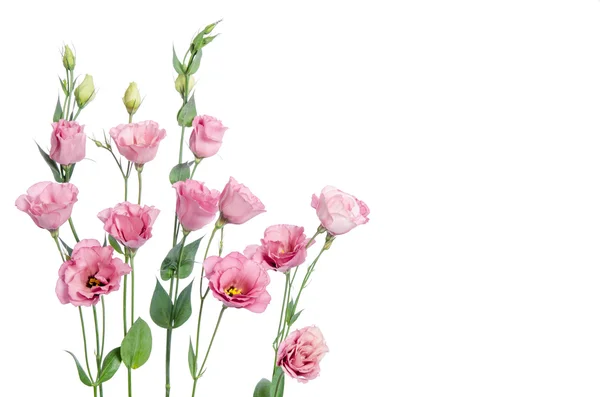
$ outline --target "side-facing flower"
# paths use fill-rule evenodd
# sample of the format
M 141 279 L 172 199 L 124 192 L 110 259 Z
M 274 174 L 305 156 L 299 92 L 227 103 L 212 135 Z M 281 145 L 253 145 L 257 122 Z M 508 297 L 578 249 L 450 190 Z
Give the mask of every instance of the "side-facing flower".
M 241 253 L 237 252 L 233 252 L 222 258 L 217 256 L 213 256 L 206 259 L 203 264 L 206 276 L 209 281 L 209 286 L 215 298 L 221 301 L 225 306 L 239 308 L 245 308 L 252 312 L 259 313 L 264 312 L 271 299 L 271 295 L 265 290 L 270 281 L 269 275 L 263 266 L 248 258 Z
M 319 328 L 315 326 L 310 326 L 292 332 L 279 346 L 277 358 L 277 365 L 281 367 L 286 374 L 302 383 L 306 383 L 310 380 L 314 379 L 319 375 L 320 369 L 320 362 L 323 357 L 329 350 L 325 342 L 322 334 Z
M 184 230 L 193 231 L 200 229 L 213 221 L 218 210 L 218 204 L 220 192 L 216 190 L 212 190 L 207 187 L 201 182 L 195 180 L 187 179 L 188 180 L 176 182 L 173 186 L 176 190 L 177 197 L 176 212 L 179 220 Z
M 332 235 L 340 235 L 348 232 L 357 226 L 369 222 L 368 216 L 370 212 L 369 208 L 365 203 L 353 196 L 331 186 L 326 186 L 322 191 L 319 197 L 313 194 L 311 206 L 315 209 L 323 227 L 327 229 Z
M 65 165 L 76 163 L 84 159 L 86 146 L 86 137 L 83 131 L 83 127 L 75 121 L 60 120 L 52 124 L 53 130 L 51 137 L 51 147 L 49 155 L 51 159 L 55 160 L 57 163 Z
M 304 228 L 292 225 L 281 224 L 271 226 L 266 229 L 264 233 L 264 237 L 261 241 L 261 245 L 252 245 L 247 247 L 244 252 L 246 256 L 262 264 L 267 268 L 285 273 L 292 268 L 301 264 L 305 261 L 307 254 L 306 246 L 309 240 L 304 233 Z
M 160 129 L 158 123 L 151 121 L 137 122 L 139 123 L 123 124 L 119 125 L 111 129 L 109 133 L 115 143 L 120 154 L 130 161 L 136 164 L 142 165 L 154 159 L 156 156 L 159 144 L 166 135 L 165 129 Z
M 196 116 L 193 121 L 193 129 L 189 140 L 190 147 L 196 158 L 204 158 L 213 156 L 217 153 L 221 146 L 223 136 L 228 127 L 223 126 L 222 122 L 211 116 L 206 115 L 202 116 Z
M 105 209 L 98 214 L 98 218 L 104 223 L 104 230 L 122 244 L 132 249 L 137 249 L 143 245 L 146 241 L 152 237 L 152 227 L 160 211 L 152 206 L 142 206 L 127 202 L 123 202 L 112 208 Z
M 265 207 L 261 201 L 244 185 L 239 183 L 231 176 L 229 181 L 224 188 L 221 194 L 219 204 L 219 209 L 221 213 L 221 217 L 225 222 L 235 224 L 242 224 L 253 218 L 261 213 L 265 212 Z
M 102 247 L 98 241 L 93 239 L 86 239 L 77 243 L 73 249 L 71 259 L 63 263 L 59 270 L 59 277 L 56 287 L 56 294 L 62 304 L 70 303 L 76 306 L 86 306 L 95 305 L 101 296 L 119 289 L 122 276 L 131 272 L 131 268 L 120 259 L 113 256 L 113 248 L 109 246 Z
M 39 182 L 30 187 L 25 194 L 18 197 L 15 203 L 18 209 L 28 214 L 38 227 L 52 231 L 56 230 L 70 218 L 74 203 L 77 202 L 78 191 L 77 187 L 69 183 Z

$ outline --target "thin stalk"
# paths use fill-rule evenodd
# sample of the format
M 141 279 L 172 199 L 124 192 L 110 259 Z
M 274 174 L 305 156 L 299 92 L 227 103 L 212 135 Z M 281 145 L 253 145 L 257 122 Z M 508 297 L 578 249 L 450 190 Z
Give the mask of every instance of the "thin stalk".
M 227 307 L 223 306 L 220 312 L 214 331 L 212 336 L 206 353 L 202 364 L 198 372 L 194 378 L 194 382 L 193 386 L 192 397 L 194 397 L 196 389 L 198 379 L 202 376 L 204 368 L 206 363 L 214 341 L 216 335 L 223 316 L 223 314 Z
M 128 328 L 127 325 L 127 284 L 128 278 L 127 274 L 125 274 L 123 280 L 123 311 L 122 309 L 123 315 L 123 335 L 126 336 Z M 128 264 L 129 262 L 129 256 L 125 254 L 125 263 Z
M 134 115 L 130 114 L 129 113 L 128 122 L 130 125 L 132 122 L 133 116 Z
M 65 68 L 66 72 L 66 79 L 65 79 L 67 94 L 65 97 L 63 104 L 62 109 L 61 119 L 65 119 L 68 117 L 67 102 L 68 99 L 70 95 L 70 87 L 69 70 Z M 65 116 L 65 112 L 67 113 Z
M 220 234 L 219 251 L 219 258 L 222 254 L 223 248 L 224 230 L 224 227 L 221 227 L 220 230 Z
M 80 241 L 80 240 L 75 229 L 74 224 L 72 220 L 72 218 L 71 216 L 68 220 L 72 233 L 77 243 L 78 242 Z
M 196 158 L 195 160 L 195 164 L 192 171 L 190 178 L 191 179 L 193 179 L 195 173 L 198 166 L 203 159 L 204 158 Z
M 87 341 L 84 322 L 82 309 L 80 305 L 78 308 L 79 312 L 84 346 L 84 352 L 86 367 L 88 372 L 89 378 L 89 379 L 93 379 L 90 368 L 89 364 L 88 353 L 87 345 Z M 96 395 L 96 386 L 94 386 L 94 395 Z
M 59 242 L 58 240 L 58 236 L 53 236 L 53 240 L 54 240 L 58 250 L 61 256 L 63 262 L 67 261 L 66 260 L 66 259 L 63 252 Z
M 78 108 L 78 109 L 73 118 L 73 120 L 76 120 L 80 113 L 82 109 L 83 108 Z M 102 396 L 102 392 L 101 390 L 101 394 Z
M 135 255 L 131 254 L 133 255 L 130 255 L 131 279 L 131 313 L 130 322 L 132 326 L 135 321 L 135 313 L 134 315 L 135 307 L 135 301 L 134 297 L 135 285 L 135 278 L 134 273 L 135 275 L 134 266 L 134 259 Z
M 137 171 L 138 175 L 138 205 L 142 204 L 141 203 L 142 191 L 142 169 L 138 169 Z
M 101 367 L 102 354 L 100 347 L 100 339 L 98 323 L 98 319 L 96 307 L 95 305 L 92 306 L 93 310 L 94 324 L 95 329 L 96 349 L 95 353 L 96 361 L 97 373 L 99 374 Z M 99 387 L 100 396 L 103 397 L 103 388 L 101 383 Z
M 66 107 L 63 108 L 63 119 L 68 120 L 69 116 L 69 110 L 71 106 L 71 101 L 73 94 L 74 85 L 73 76 L 73 70 L 69 75 L 69 70 L 67 70 L 67 81 L 68 85 L 67 92 L 68 90 L 69 94 L 67 97 L 67 103 Z M 66 115 L 65 113 L 66 110 Z
M 283 330 L 281 329 L 282 323 L 285 329 L 285 323 L 283 323 L 284 315 L 286 314 L 286 307 L 288 306 L 289 298 L 291 294 L 290 283 L 290 275 L 289 271 L 285 273 L 286 278 L 285 281 L 284 297 L 283 298 L 279 322 L 278 329 L 274 343 L 275 356 L 274 360 L 273 369 L 273 375 L 275 374 L 277 359 L 277 353 L 281 338 L 283 334 Z
M 102 321 L 102 333 L 101 352 L 100 354 L 102 358 L 103 356 L 105 344 L 106 324 L 105 325 L 106 318 L 105 307 L 104 296 L 101 296 L 101 301 Z
M 323 231 L 321 227 L 319 227 L 315 233 L 307 243 L 305 247 L 305 248 L 309 248 L 312 243 L 313 242 L 314 242 L 316 238 L 319 234 L 323 233 Z M 298 266 L 296 266 L 294 270 L 294 273 L 291 280 L 291 284 L 293 285 L 296 275 L 298 271 Z

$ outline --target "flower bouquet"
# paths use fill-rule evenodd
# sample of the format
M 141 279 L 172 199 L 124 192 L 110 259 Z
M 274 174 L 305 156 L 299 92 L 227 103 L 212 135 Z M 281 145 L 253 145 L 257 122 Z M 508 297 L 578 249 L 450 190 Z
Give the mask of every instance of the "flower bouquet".
M 250 390 L 241 393 L 258 397 L 283 396 L 286 376 L 305 383 L 317 377 L 320 371 L 319 363 L 328 350 L 324 337 L 318 327 L 311 325 L 297 328 L 302 312 L 300 300 L 320 259 L 332 246 L 337 237 L 368 221 L 369 209 L 362 201 L 329 185 L 311 198 L 318 220 L 315 233 L 307 235 L 303 226 L 279 224 L 268 227 L 261 238 L 241 252 L 224 252 L 224 229 L 244 224 L 265 211 L 265 206 L 248 188 L 231 177 L 220 191 L 210 188 L 197 179 L 200 164 L 218 153 L 227 129 L 219 119 L 208 115 L 198 115 L 194 97 L 195 78 L 205 49 L 218 35 L 213 33 L 219 22 L 214 22 L 197 33 L 180 59 L 174 47 L 172 62 L 176 74 L 175 87 L 182 100 L 175 116 L 180 127 L 178 163 L 170 170 L 169 179 L 175 194 L 172 239 L 164 243 L 152 239 L 153 226 L 162 211 L 145 203 L 152 200 L 142 196 L 146 164 L 156 158 L 161 141 L 168 135 L 157 122 L 133 120 L 143 101 L 136 83 L 131 83 L 122 98 L 128 117 L 127 123 L 112 127 L 103 139 L 87 136 L 78 119 L 97 94 L 92 76 L 76 76 L 76 56 L 68 45 L 62 51 L 64 74 L 60 79 L 61 94 L 55 105 L 49 151 L 37 146 L 55 181 L 36 182 L 16 200 L 17 208 L 29 215 L 37 226 L 48 231 L 58 251 L 55 261 L 57 268 L 56 294 L 60 303 L 77 307 L 82 333 L 82 345 L 68 352 L 74 360 L 77 377 L 96 396 L 104 396 L 104 386 L 124 365 L 128 382 L 122 386 L 131 397 L 135 391 L 133 371 L 147 363 L 156 344 L 165 346 L 164 379 L 154 378 L 157 387 L 164 387 L 165 396 L 199 395 L 199 382 L 205 375 L 210 352 L 217 343 L 219 326 L 224 315 L 235 316 L 235 309 L 244 309 L 254 313 L 263 313 L 273 300 L 267 289 L 272 279 L 284 285 L 284 295 L 277 298 L 279 318 L 273 337 L 271 362 L 273 369 Z M 86 157 L 86 144 L 89 139 L 98 148 L 94 156 L 108 156 L 114 160 L 112 175 L 123 180 L 123 201 L 110 208 L 97 208 L 98 230 L 103 227 L 101 240 L 79 235 L 71 214 L 80 192 L 74 183 L 76 164 Z M 172 342 L 174 337 L 190 338 L 187 356 L 190 384 L 171 384 Z M 136 271 L 151 271 L 158 275 L 151 302 L 136 302 Z M 164 246 L 165 258 L 135 270 L 136 256 L 148 244 Z M 218 317 L 209 326 L 210 342 L 204 346 L 200 344 L 200 333 L 207 325 L 203 313 L 206 305 L 220 305 Z M 196 322 L 194 335 L 177 335 L 177 329 L 191 319 Z M 119 346 L 104 346 L 108 333 L 122 333 Z M 121 312 L 107 312 L 105 302 L 109 299 L 120 300 Z M 119 318 L 118 328 L 106 327 L 108 317 Z M 150 320 L 164 331 L 151 330 Z M 203 229 L 209 230 L 206 241 L 200 234 Z M 95 338 L 88 341 L 87 332 L 93 332 Z M 129 192 L 133 184 L 137 192 Z

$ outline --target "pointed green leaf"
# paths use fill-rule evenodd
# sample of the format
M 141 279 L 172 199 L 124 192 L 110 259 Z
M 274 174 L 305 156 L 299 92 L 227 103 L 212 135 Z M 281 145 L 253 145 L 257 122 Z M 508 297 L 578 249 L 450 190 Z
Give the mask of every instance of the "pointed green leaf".
M 198 71 L 200 64 L 202 56 L 202 52 L 200 51 L 194 55 L 190 64 L 188 67 L 187 73 L 188 75 L 192 75 L 194 74 Z
M 178 296 L 174 307 L 173 324 L 173 328 L 176 328 L 182 325 L 188 320 L 192 313 L 191 300 L 191 296 L 193 280 Z
M 285 319 L 285 321 L 287 324 L 294 314 L 294 310 L 295 310 L 294 306 L 294 302 L 293 297 L 288 303 L 288 304 L 286 308 Z
M 53 122 L 58 122 L 62 117 L 62 107 L 60 101 L 60 95 L 57 100 L 57 101 L 53 117 Z
M 177 263 L 179 256 L 179 252 L 181 247 L 181 243 L 179 243 L 171 249 L 163 260 L 160 271 L 161 279 L 165 281 L 170 280 L 175 272 L 177 268 Z
M 174 46 L 173 47 L 173 66 L 175 70 L 178 74 L 184 74 L 183 66 L 182 65 L 177 56 Z
M 105 232 L 105 236 L 104 238 L 103 245 L 101 246 L 106 247 L 107 245 L 107 235 Z
M 190 166 L 188 162 L 175 165 L 170 172 L 169 177 L 170 183 L 173 184 L 179 181 L 184 181 L 190 178 Z
M 138 318 L 129 330 L 122 342 L 120 350 L 121 357 L 123 362 L 127 368 L 136 369 L 142 366 L 149 358 L 152 348 L 152 338 L 151 331 L 147 323 L 143 319 Z
M 69 256 L 72 256 L 72 253 L 73 249 L 66 244 L 63 239 L 59 237 L 60 241 L 67 252 Z
M 82 367 L 75 355 L 69 351 L 65 351 L 71 355 L 74 360 L 75 361 L 79 377 L 79 378 L 84 385 L 88 386 L 93 386 L 93 384 L 88 376 Z
M 188 352 L 188 364 L 191 376 L 194 378 L 196 377 L 196 366 L 194 349 L 193 347 L 191 337 L 190 340 Z
M 253 395 L 253 397 L 270 397 L 271 382 L 263 377 L 258 383 L 255 388 Z
M 270 397 L 283 397 L 284 389 L 285 377 L 282 368 L 278 366 L 275 371 L 271 385 Z
M 155 324 L 163 328 L 171 328 L 171 313 L 173 305 L 169 296 L 158 280 L 157 280 L 154 292 L 151 300 L 150 313 L 151 317 Z
M 64 182 L 60 171 L 56 162 L 50 158 L 48 154 L 36 143 L 37 146 L 39 151 L 47 165 L 49 166 L 53 174 L 55 181 L 60 183 Z
M 290 326 L 291 327 L 296 321 L 300 315 L 303 311 L 305 309 L 302 309 L 302 310 L 294 314 L 288 322 L 288 326 Z
M 182 107 L 179 111 L 177 116 L 178 124 L 181 126 L 191 127 L 193 119 L 197 115 L 195 103 L 194 94 L 193 93 L 188 102 L 182 106 Z
M 109 243 L 114 249 L 114 250 L 120 254 L 123 254 L 123 251 L 119 243 L 112 235 L 108 235 L 108 239 Z
M 108 353 L 103 362 L 100 372 L 98 376 L 98 384 L 103 383 L 111 379 L 118 370 L 121 364 L 120 347 L 117 347 Z
M 178 278 L 183 279 L 187 278 L 193 271 L 195 262 L 195 259 L 202 237 L 185 246 L 182 261 L 179 268 Z
M 66 85 L 66 81 L 60 78 L 62 77 L 58 76 L 62 91 L 66 97 L 68 95 L 68 91 Z

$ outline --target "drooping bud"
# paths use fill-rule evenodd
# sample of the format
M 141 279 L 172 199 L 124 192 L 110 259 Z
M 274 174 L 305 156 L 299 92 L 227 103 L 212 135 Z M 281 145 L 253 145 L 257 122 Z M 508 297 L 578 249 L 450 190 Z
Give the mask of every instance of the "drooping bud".
M 70 71 L 73 71 L 76 63 L 75 57 L 73 53 L 68 45 L 65 45 L 63 53 L 63 64 L 66 69 Z
M 79 108 L 83 108 L 90 102 L 94 99 L 95 95 L 95 89 L 92 75 L 86 75 L 84 79 L 75 89 L 75 96 L 77 104 Z
M 126 90 L 123 98 L 123 102 L 127 110 L 127 112 L 131 115 L 135 114 L 139 107 L 141 103 L 141 98 L 136 82 L 131 82 Z
M 175 82 L 175 87 L 182 97 L 183 98 L 185 94 L 186 90 L 185 84 L 186 78 L 185 74 L 180 74 L 177 78 Z M 189 93 L 195 84 L 195 80 L 193 76 L 189 76 L 188 79 L 187 92 Z

